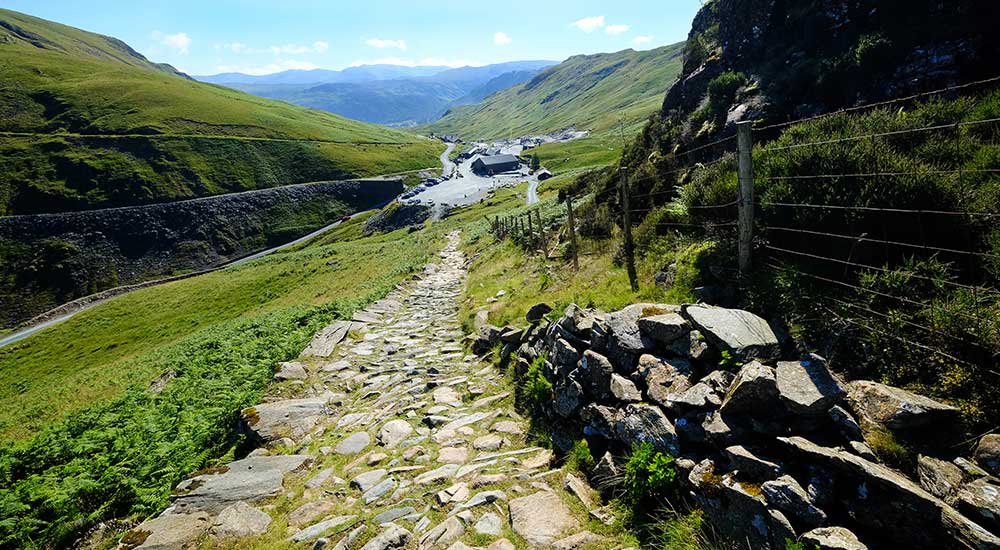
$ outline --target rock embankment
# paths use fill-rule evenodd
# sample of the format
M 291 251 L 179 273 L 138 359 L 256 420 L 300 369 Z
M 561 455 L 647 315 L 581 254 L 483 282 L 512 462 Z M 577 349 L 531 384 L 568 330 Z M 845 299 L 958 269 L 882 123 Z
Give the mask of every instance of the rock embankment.
M 909 548 L 1000 549 L 1000 483 L 997 479 L 1000 436 L 984 436 L 972 459 L 954 455 L 957 409 L 923 396 L 872 381 L 842 382 L 821 356 L 799 352 L 793 342 L 781 340 L 767 322 L 748 312 L 700 305 L 638 304 L 607 314 L 571 306 L 556 320 L 529 313 L 530 327 L 494 327 L 480 320 L 473 346 L 480 353 L 502 344 L 501 357 L 510 357 L 517 377 L 524 376 L 532 362 L 544 358 L 544 375 L 553 386 L 553 400 L 539 405 L 556 447 L 567 451 L 577 439 L 586 438 L 598 464 L 592 475 L 610 497 L 622 479 L 620 458 L 637 442 L 644 441 L 673 456 L 683 486 L 719 533 L 759 549 L 785 549 L 786 540 L 800 540 L 824 550 Z M 887 438 L 917 452 L 915 468 L 903 473 L 878 458 Z
M 587 515 L 597 497 L 583 481 L 554 466 L 552 451 L 529 444 L 528 423 L 515 412 L 507 382 L 493 367 L 463 353 L 457 303 L 463 285 L 465 264 L 454 234 L 440 261 L 375 305 L 321 331 L 297 361 L 279 364 L 269 398 L 241 412 L 239 426 L 259 447 L 245 458 L 192 477 L 175 488 L 172 505 L 158 517 L 149 519 L 121 538 L 120 550 L 192 548 L 210 540 L 235 548 L 291 547 L 346 550 L 387 550 L 395 548 L 512 550 L 523 545 L 575 549 L 595 540 L 616 544 L 615 535 L 598 533 L 608 527 Z
M 401 180 L 369 180 L 304 184 L 169 203 L 58 214 L 29 215 L 0 218 L 0 258 L 7 263 L 0 279 L 0 326 L 11 326 L 64 303 L 108 288 L 132 284 L 177 273 L 209 268 L 291 240 L 339 219 L 344 214 L 376 207 L 393 199 L 404 189 Z

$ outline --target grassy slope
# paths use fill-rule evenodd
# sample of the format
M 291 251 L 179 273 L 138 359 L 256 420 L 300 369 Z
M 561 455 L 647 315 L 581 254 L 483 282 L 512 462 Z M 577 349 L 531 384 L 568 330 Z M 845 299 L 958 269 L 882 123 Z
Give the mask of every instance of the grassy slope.
M 644 119 L 660 107 L 664 93 L 680 72 L 683 43 L 641 52 L 626 50 L 621 52 L 574 57 L 543 72 L 530 82 L 494 94 L 480 104 L 456 108 L 440 120 L 420 130 L 442 133 L 454 133 L 470 139 L 489 139 L 545 132 L 573 126 L 598 132 L 609 130 L 616 125 L 620 114 L 624 113 L 626 120 Z
M 140 203 L 336 177 L 361 176 L 434 166 L 438 145 L 401 132 L 250 95 L 227 88 L 191 81 L 153 64 L 116 40 L 2 9 L 0 19 L 19 30 L 0 29 L 0 68 L 5 84 L 0 91 L 0 150 L 9 161 L 0 174 L 0 215 L 37 210 L 46 197 L 71 203 L 68 208 Z M 115 193 L 133 180 L 141 182 L 142 192 Z

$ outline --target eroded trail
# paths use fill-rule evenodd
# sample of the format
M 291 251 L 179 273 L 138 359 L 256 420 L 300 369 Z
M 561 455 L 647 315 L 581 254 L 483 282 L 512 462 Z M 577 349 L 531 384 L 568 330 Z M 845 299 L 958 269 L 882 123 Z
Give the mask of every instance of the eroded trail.
M 200 544 L 237 548 L 253 547 L 358 549 L 487 547 L 496 550 L 526 545 L 578 548 L 595 543 L 612 548 L 619 542 L 593 533 L 602 526 L 587 514 L 596 500 L 583 481 L 552 466 L 552 452 L 526 443 L 527 422 L 514 411 L 510 387 L 494 367 L 463 353 L 457 303 L 465 280 L 465 260 L 458 248 L 459 236 L 453 233 L 438 262 L 383 300 L 356 314 L 353 320 L 334 323 L 319 333 L 298 362 L 282 364 L 266 402 L 243 412 L 244 429 L 262 445 L 258 450 L 220 470 L 185 481 L 177 489 L 173 505 L 159 517 L 144 523 L 127 537 L 142 548 L 177 548 Z

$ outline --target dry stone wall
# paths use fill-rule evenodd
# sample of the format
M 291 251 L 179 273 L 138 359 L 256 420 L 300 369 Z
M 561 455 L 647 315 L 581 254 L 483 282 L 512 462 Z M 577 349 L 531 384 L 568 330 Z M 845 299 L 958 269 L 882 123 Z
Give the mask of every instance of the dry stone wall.
M 757 548 L 784 549 L 787 540 L 800 540 L 822 549 L 955 548 L 1000 548 L 1000 483 L 997 479 L 1000 436 L 985 436 L 971 459 L 953 454 L 958 410 L 946 404 L 873 381 L 842 382 L 822 357 L 807 353 L 751 312 L 698 305 L 635 304 L 609 314 L 571 306 L 559 317 L 549 316 L 524 329 L 492 327 L 480 316 L 473 346 L 480 353 L 502 344 L 502 356 L 521 378 L 532 362 L 544 357 L 544 374 L 553 387 L 552 400 L 539 406 L 559 450 L 568 451 L 577 439 L 586 438 L 598 466 L 590 473 L 595 486 L 604 488 L 605 498 L 615 495 L 622 476 L 620 460 L 637 441 L 649 442 L 659 451 L 673 455 L 683 487 L 719 533 Z M 913 450 L 917 458 L 915 466 L 902 465 L 903 472 L 882 462 L 868 441 L 875 436 L 890 437 Z

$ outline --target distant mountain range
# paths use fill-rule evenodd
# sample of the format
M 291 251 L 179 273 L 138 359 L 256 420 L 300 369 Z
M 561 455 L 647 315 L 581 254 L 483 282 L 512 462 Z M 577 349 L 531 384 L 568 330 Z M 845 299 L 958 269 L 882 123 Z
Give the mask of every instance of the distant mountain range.
M 392 65 L 367 65 L 336 71 L 319 69 L 307 71 L 297 70 L 260 76 L 232 73 L 193 77 L 199 81 L 226 86 L 267 98 L 277 99 L 363 121 L 394 126 L 408 126 L 435 121 L 452 107 L 477 103 L 496 92 L 530 80 L 543 70 L 557 64 L 557 61 L 519 61 L 476 67 L 451 68 L 440 66 L 411 67 Z

